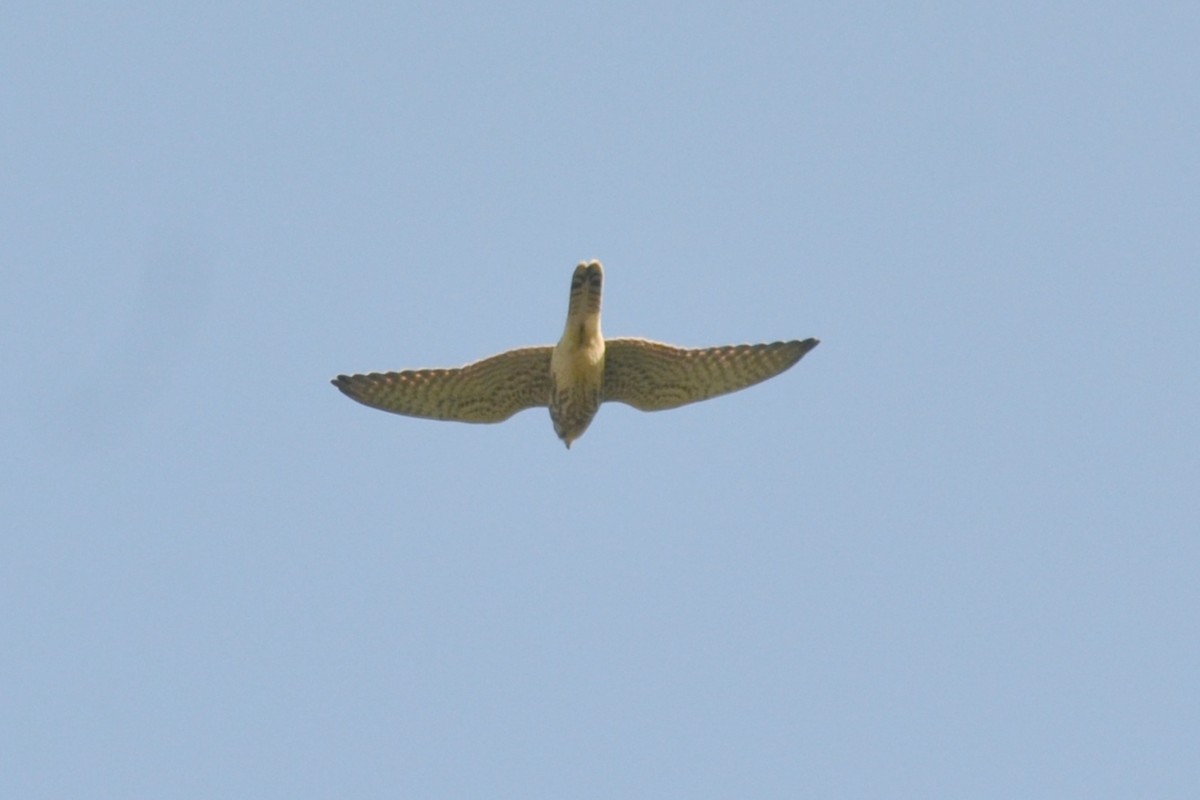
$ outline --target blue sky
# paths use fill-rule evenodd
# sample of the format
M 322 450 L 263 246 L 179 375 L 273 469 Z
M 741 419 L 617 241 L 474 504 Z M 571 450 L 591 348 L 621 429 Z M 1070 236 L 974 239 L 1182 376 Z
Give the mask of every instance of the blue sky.
M 778 4 L 466 5 L 443 4 L 16 4 L 0 10 L 0 326 L 8 388 L 0 398 L 0 604 L 0 796 L 25 798 L 298 797 L 1194 797 L 1200 792 L 1198 359 L 1200 291 L 1200 13 L 1193 4 Z M 537 409 L 495 427 L 439 423 L 381 414 L 348 401 L 327 383 L 335 373 L 452 365 L 559 336 L 572 266 L 591 257 L 606 262 L 605 332 L 694 346 L 819 336 L 823 344 L 785 375 L 744 392 L 658 415 L 607 405 L 569 452 Z

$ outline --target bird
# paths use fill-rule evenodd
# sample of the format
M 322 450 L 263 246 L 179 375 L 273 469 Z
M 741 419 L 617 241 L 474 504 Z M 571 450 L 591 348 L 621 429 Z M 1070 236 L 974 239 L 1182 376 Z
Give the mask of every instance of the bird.
M 498 423 L 527 408 L 548 407 L 556 435 L 569 447 L 585 432 L 603 402 L 621 402 L 643 411 L 667 410 L 746 388 L 785 372 L 820 343 L 817 338 L 687 349 L 642 338 L 604 338 L 601 331 L 601 299 L 605 269 L 598 260 L 580 262 L 572 275 L 567 318 L 558 344 L 517 348 L 456 368 L 438 368 L 337 376 L 330 382 L 348 397 L 369 407 L 406 416 L 474 423 Z

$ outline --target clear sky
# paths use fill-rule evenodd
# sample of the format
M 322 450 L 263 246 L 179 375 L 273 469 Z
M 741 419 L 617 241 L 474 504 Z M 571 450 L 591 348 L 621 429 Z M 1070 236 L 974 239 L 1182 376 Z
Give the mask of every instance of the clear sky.
M 1200 54 L 1196 3 L 768 4 L 139 3 L 14 3 L 0 10 L 0 357 L 8 388 L 0 396 L 0 796 L 7 798 L 393 798 L 1200 797 Z M 606 263 L 604 332 L 694 346 L 819 336 L 823 344 L 782 377 L 740 393 L 657 415 L 608 405 L 569 452 L 539 409 L 492 427 L 415 420 L 362 408 L 328 385 L 336 373 L 453 365 L 559 337 L 573 265 L 593 257 Z

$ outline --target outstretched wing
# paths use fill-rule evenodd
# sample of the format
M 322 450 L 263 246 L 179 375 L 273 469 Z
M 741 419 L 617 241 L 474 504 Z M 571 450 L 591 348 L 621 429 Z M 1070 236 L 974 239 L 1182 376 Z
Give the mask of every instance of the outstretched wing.
M 550 394 L 550 366 L 551 346 L 541 346 L 512 350 L 459 368 L 410 370 L 397 372 L 350 375 L 340 375 L 331 382 L 347 396 L 363 404 L 385 411 L 416 417 L 477 423 L 498 423 L 527 408 L 548 405 Z
M 621 338 L 606 341 L 605 367 L 601 400 L 622 402 L 644 411 L 669 409 L 745 388 L 775 376 L 790 368 L 820 342 L 815 338 L 799 341 L 734 345 L 692 349 L 685 349 L 643 339 Z

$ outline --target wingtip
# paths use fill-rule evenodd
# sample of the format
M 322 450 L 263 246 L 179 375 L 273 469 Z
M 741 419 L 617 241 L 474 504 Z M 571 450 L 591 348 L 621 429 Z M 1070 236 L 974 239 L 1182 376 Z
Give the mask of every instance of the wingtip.
M 356 399 L 353 390 L 354 385 L 353 376 L 343 374 L 339 374 L 335 378 L 330 380 L 330 384 L 345 395 Z
M 799 349 L 800 357 L 802 357 L 820 344 L 820 340 L 815 338 L 808 338 L 808 339 L 790 342 L 791 345 L 799 345 Z
M 793 363 L 797 362 L 802 359 L 816 347 L 821 342 L 815 338 L 809 338 L 804 340 L 795 340 L 788 343 L 792 347 L 792 351 L 794 358 Z

